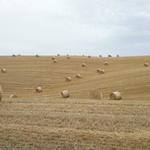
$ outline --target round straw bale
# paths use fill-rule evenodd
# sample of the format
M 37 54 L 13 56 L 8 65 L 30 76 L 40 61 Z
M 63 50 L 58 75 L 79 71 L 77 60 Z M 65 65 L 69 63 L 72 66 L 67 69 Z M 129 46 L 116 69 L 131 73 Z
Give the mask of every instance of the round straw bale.
M 12 94 L 8 97 L 11 98 L 17 98 L 17 95 Z
M 35 55 L 38 59 L 39 55 L 38 54 Z
M 78 79 L 82 78 L 81 75 L 82 74 L 76 74 L 76 78 L 80 78 Z
M 2 73 L 6 73 L 7 71 L 5 68 L 1 68 L 1 71 Z
M 51 59 L 54 60 L 57 58 L 54 56 L 53 55 Z
M 97 69 L 97 73 L 102 74 L 106 73 L 105 72 L 105 71 L 101 69 Z
M 63 90 L 61 93 L 62 97 L 65 98 L 69 98 L 70 96 L 70 94 L 68 90 Z
M 82 67 L 86 67 L 87 66 L 86 63 L 82 63 Z
M 38 86 L 35 91 L 38 93 L 41 93 L 43 91 L 41 86 Z
M 55 58 L 53 61 L 53 63 L 57 63 L 58 62 Z
M 106 60 L 104 63 L 105 66 L 108 66 L 109 64 Z
M 70 59 L 70 56 L 67 54 L 66 58 L 69 59 Z
M 149 67 L 149 63 L 144 63 L 145 68 L 146 67 Z
M 118 91 L 114 92 L 113 91 L 110 95 L 110 99 L 113 100 L 121 100 L 122 98 L 121 93 Z
M 73 79 L 70 77 L 66 77 L 66 81 L 71 81 Z

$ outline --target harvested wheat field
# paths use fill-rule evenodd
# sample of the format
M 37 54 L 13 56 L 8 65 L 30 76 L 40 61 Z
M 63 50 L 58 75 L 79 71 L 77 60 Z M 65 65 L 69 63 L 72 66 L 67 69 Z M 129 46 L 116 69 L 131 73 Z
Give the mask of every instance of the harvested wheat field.
M 58 63 L 51 63 L 51 57 L 37 56 L 19 56 L 13 57 L 9 57 L 0 57 L 0 67 L 5 68 L 7 73 L 0 72 L 0 81 L 3 91 L 3 96 L 0 105 L 0 149 L 5 150 L 90 150 L 150 150 L 150 66 L 144 67 L 144 63 L 150 63 L 150 56 L 140 57 L 89 57 L 69 56 L 70 59 L 66 59 L 66 56 L 56 56 Z M 122 100 L 110 100 L 110 94 L 118 90 L 121 94 Z M 62 97 L 61 93 L 64 89 L 69 91 L 69 97 L 67 98 Z M 97 67 L 105 70 L 105 74 L 98 74 L 96 71 Z M 67 77 L 71 77 L 72 81 L 67 83 L 64 79 Z M 42 87 L 42 92 L 36 92 L 36 87 Z M 76 78 L 77 73 L 81 75 L 81 79 Z M 84 62 L 87 66 L 85 67 L 81 66 Z M 18 95 L 15 97 L 10 97 L 10 95 Z M 110 65 L 104 65 L 105 61 Z

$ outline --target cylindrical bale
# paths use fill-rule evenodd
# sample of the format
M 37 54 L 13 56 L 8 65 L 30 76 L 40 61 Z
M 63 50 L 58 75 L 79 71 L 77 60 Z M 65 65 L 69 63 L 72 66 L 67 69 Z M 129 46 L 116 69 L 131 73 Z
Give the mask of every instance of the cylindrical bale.
M 2 86 L 0 84 L 0 101 L 2 101 L 3 93 Z
M 65 98 L 69 98 L 70 96 L 70 94 L 68 90 L 63 90 L 61 93 L 62 97 Z
M 65 57 L 68 59 L 70 59 L 70 56 L 68 55 Z
M 53 63 L 57 63 L 58 62 L 55 58 L 53 61 Z
M 83 64 L 80 66 L 85 67 L 87 66 L 86 63 L 81 63 Z
M 1 71 L 2 73 L 6 73 L 7 71 L 5 68 L 1 68 Z
M 76 78 L 80 79 L 81 78 L 82 78 L 81 74 L 76 74 Z
M 16 57 L 15 53 L 14 55 L 13 53 L 12 57 Z
M 38 54 L 35 55 L 38 59 L 39 55 Z
M 122 98 L 121 93 L 118 91 L 114 92 L 113 91 L 110 95 L 110 99 L 113 100 L 121 100 Z
M 149 63 L 144 63 L 145 68 L 146 67 L 149 67 Z
M 70 77 L 66 77 L 66 79 L 65 77 L 66 81 L 70 82 L 71 80 L 72 82 L 72 78 Z
M 102 74 L 106 73 L 105 72 L 104 69 L 97 69 L 97 73 Z
M 43 87 L 39 86 L 34 90 L 38 93 L 39 93 L 43 92 L 42 88 Z
M 11 98 L 17 98 L 17 95 L 12 94 L 8 97 Z
M 109 64 L 106 60 L 104 63 L 105 66 L 108 66 Z
M 51 59 L 53 60 L 56 60 L 56 57 L 54 56 L 53 55 Z

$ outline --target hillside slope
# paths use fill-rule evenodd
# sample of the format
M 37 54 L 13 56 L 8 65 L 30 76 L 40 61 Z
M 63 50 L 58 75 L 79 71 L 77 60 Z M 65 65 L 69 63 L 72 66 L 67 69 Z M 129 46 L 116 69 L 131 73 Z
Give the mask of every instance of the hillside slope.
M 57 57 L 58 63 L 54 64 L 50 57 L 41 57 L 37 58 L 33 56 L 34 57 L 0 57 L 0 66 L 7 68 L 7 73 L 5 74 L 0 73 L 0 82 L 5 92 L 6 97 L 9 97 L 10 94 L 15 94 L 22 98 L 43 96 L 44 97 L 60 97 L 60 93 L 63 89 L 67 89 L 71 91 L 72 98 L 95 98 L 99 99 L 99 97 L 94 95 L 96 92 L 103 91 L 104 99 L 108 99 L 109 93 L 115 90 L 121 91 L 124 99 L 136 100 L 145 99 L 150 99 L 150 77 L 149 79 L 150 71 L 150 67 L 146 68 L 142 65 L 146 62 L 150 62 L 150 57 L 135 57 L 113 58 L 100 58 L 92 57 L 94 58 L 80 57 L 71 57 L 71 59 L 66 59 L 66 57 Z M 38 85 L 42 86 L 44 91 L 42 94 L 38 95 L 35 93 L 35 89 Z M 96 71 L 98 68 L 105 69 L 105 75 L 99 75 Z M 73 78 L 71 82 L 66 82 L 64 78 L 70 76 Z M 75 76 L 79 72 L 83 78 L 81 79 L 76 79 Z M 106 60 L 109 64 L 109 66 L 104 66 L 103 64 Z M 82 63 L 86 63 L 87 67 L 83 68 L 81 65 Z
M 4 92 L 4 96 L 2 101 L 0 104 L 0 150 L 64 150 L 150 150 L 150 77 L 149 79 L 150 69 L 143 66 L 145 62 L 150 62 L 150 57 L 103 58 L 71 57 L 71 59 L 66 59 L 66 57 L 57 57 L 58 63 L 54 64 L 50 57 L 20 57 L 0 57 L 0 66 L 7 68 L 7 73 L 0 73 L 0 84 L 2 85 Z M 124 99 L 117 101 L 109 100 L 109 93 L 115 90 L 120 90 Z M 67 89 L 71 92 L 71 97 L 67 99 L 62 98 L 60 93 L 63 89 Z M 35 88 L 39 85 L 43 87 L 43 93 L 36 93 Z M 101 75 L 96 72 L 97 68 L 105 69 L 105 74 Z M 71 75 L 72 79 L 72 82 L 66 82 L 64 78 Z M 78 72 L 82 75 L 82 79 L 76 79 L 75 76 Z M 18 98 L 9 98 L 10 94 L 16 94 Z M 104 96 L 104 99 L 100 99 L 99 93 L 102 92 Z M 86 63 L 88 67 L 82 68 L 81 63 Z M 103 63 L 108 60 L 109 66 L 104 66 Z

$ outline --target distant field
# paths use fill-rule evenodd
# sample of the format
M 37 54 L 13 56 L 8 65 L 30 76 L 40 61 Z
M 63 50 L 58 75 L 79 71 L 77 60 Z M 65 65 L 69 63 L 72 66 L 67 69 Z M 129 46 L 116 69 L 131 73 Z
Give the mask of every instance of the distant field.
M 0 149 L 5 150 L 37 150 L 35 149 L 48 150 L 54 149 L 61 150 L 96 150 L 131 150 L 135 149 L 140 150 L 150 150 L 150 67 L 144 67 L 145 62 L 150 62 L 150 57 L 132 57 L 104 58 L 94 57 L 90 58 L 73 56 L 69 59 L 61 56 L 56 58 L 58 62 L 54 64 L 51 58 L 52 57 L 18 56 L 16 57 L 0 57 L 0 67 L 3 67 L 7 69 L 7 73 L 0 73 L 0 83 L 3 87 L 4 95 L 3 100 L 0 104 Z M 109 95 L 111 92 L 116 90 L 121 91 L 123 99 L 120 101 L 115 101 L 109 100 Z M 71 95 L 70 99 L 63 99 L 60 94 L 63 89 L 68 89 Z M 40 93 L 36 93 L 34 89 L 38 86 L 42 86 L 44 92 Z M 99 68 L 105 70 L 105 74 L 100 75 L 95 71 Z M 72 81 L 67 83 L 64 79 L 68 76 L 72 77 Z M 77 73 L 81 74 L 82 78 L 78 79 L 75 77 Z M 8 97 L 12 94 L 19 96 L 12 99 Z M 106 60 L 110 64 L 107 66 L 103 65 Z M 86 63 L 87 67 L 81 67 L 82 63 Z M 99 96 L 100 91 L 103 95 L 103 99 Z

